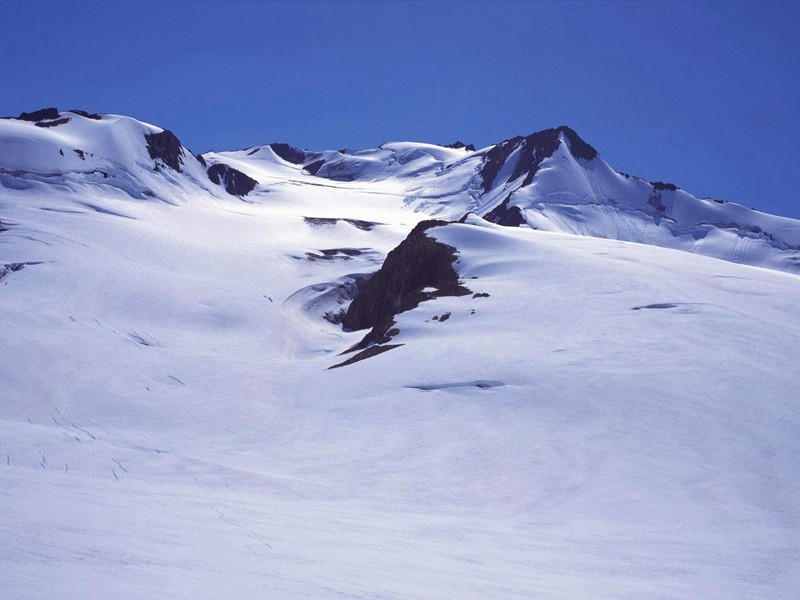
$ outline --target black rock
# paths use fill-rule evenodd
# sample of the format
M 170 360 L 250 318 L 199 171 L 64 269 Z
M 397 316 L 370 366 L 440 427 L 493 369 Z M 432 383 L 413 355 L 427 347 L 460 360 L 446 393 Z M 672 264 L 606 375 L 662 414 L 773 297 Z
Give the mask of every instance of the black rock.
M 404 344 L 387 344 L 382 346 L 372 346 L 362 351 L 348 359 L 340 363 L 328 367 L 329 371 L 331 369 L 347 366 L 365 359 L 370 358 L 383 353 L 394 348 L 402 346 Z
M 257 181 L 238 170 L 223 163 L 218 163 L 211 166 L 207 172 L 210 179 L 215 184 L 222 185 L 229 194 L 240 196 L 244 196 L 250 193 L 257 185 Z
M 395 315 L 414 308 L 423 301 L 442 296 L 460 296 L 472 293 L 460 283 L 458 274 L 452 264 L 457 258 L 456 249 L 427 236 L 425 232 L 432 227 L 447 225 L 446 221 L 430 220 L 419 223 L 403 241 L 389 253 L 380 270 L 365 283 L 349 307 L 342 321 L 343 326 L 349 330 L 373 329 L 354 349 L 362 348 L 374 342 L 381 343 L 389 340 L 386 334 L 392 324 Z M 435 292 L 422 292 L 427 287 L 437 288 Z
M 325 164 L 325 160 L 317 160 L 305 166 L 303 169 L 312 175 L 316 175 L 320 168 Z
M 68 111 L 83 117 L 95 120 L 100 120 L 102 119 L 101 115 L 94 113 L 89 113 L 86 111 L 74 109 Z
M 312 175 L 335 181 L 350 182 L 355 180 L 355 176 L 344 160 L 325 162 L 313 171 Z M 311 165 L 304 168 L 308 171 L 310 166 L 316 166 L 316 162 Z
M 34 122 L 44 120 L 58 119 L 60 115 L 57 108 L 45 108 L 30 113 L 22 112 L 17 118 L 21 120 L 30 121 Z
M 677 191 L 678 187 L 672 183 L 657 181 L 655 182 L 651 182 L 651 184 L 655 190 L 660 191 Z
M 570 151 L 574 157 L 586 160 L 593 160 L 597 155 L 597 151 L 591 146 L 585 142 L 570 127 L 562 126 L 561 127 L 540 131 L 524 137 L 518 136 L 507 140 L 496 145 L 487 152 L 479 173 L 483 179 L 483 190 L 487 192 L 491 189 L 497 175 L 512 154 L 519 149 L 518 156 L 510 179 L 513 180 L 525 174 L 522 186 L 530 185 L 542 161 L 552 156 L 560 142 L 560 134 L 564 134 L 570 145 Z
M 502 203 L 486 214 L 483 218 L 491 222 L 504 226 L 517 227 L 526 224 L 526 222 L 519 207 L 508 205 L 512 194 L 509 194 Z
M 155 160 L 159 159 L 174 170 L 180 172 L 183 162 L 182 157 L 183 151 L 181 143 L 173 133 L 167 130 L 158 133 L 150 134 L 145 134 L 148 152 L 151 159 Z
M 465 144 L 461 141 L 457 141 L 452 143 L 445 146 L 446 147 L 456 149 L 465 149 L 469 151 L 475 151 L 475 148 L 473 144 Z
M 570 145 L 570 152 L 575 158 L 582 159 L 589 161 L 592 160 L 598 156 L 597 150 L 582 139 L 578 135 L 574 130 L 567 126 L 561 126 L 556 129 L 564 134 Z
M 307 153 L 303 150 L 294 147 L 288 144 L 282 143 L 273 143 L 268 145 L 281 159 L 294 164 L 302 164 L 305 162 Z

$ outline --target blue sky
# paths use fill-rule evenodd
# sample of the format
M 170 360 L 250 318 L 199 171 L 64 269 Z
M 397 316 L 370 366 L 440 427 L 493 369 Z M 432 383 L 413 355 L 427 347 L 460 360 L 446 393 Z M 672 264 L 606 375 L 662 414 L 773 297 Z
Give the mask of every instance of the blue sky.
M 21 2 L 5 4 L 0 42 L 0 113 L 9 115 L 46 106 L 128 114 L 174 131 L 193 151 L 237 148 L 280 140 L 313 149 L 372 147 L 387 140 L 413 140 L 446 143 L 458 139 L 484 146 L 512 136 L 562 124 L 571 125 L 617 169 L 652 180 L 671 181 L 693 193 L 735 201 L 766 211 L 800 218 L 800 198 L 796 182 L 800 161 L 800 3 L 652 2 L 307 2 L 183 2 Z

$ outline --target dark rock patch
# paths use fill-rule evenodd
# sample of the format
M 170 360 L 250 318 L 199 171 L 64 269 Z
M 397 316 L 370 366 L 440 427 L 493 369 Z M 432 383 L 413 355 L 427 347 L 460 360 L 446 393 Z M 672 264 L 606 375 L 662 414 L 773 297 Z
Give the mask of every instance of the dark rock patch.
M 346 222 L 361 230 L 368 231 L 373 229 L 378 223 L 367 221 L 352 219 L 342 219 Z
M 395 315 L 417 307 L 423 301 L 443 296 L 460 296 L 473 293 L 462 285 L 453 264 L 457 257 L 456 249 L 427 236 L 425 232 L 432 227 L 447 225 L 446 221 L 429 220 L 419 223 L 403 241 L 389 253 L 380 270 L 364 284 L 358 295 L 350 305 L 342 321 L 342 325 L 349 330 L 373 329 L 362 341 L 350 350 L 358 349 L 383 338 L 393 323 Z M 435 292 L 424 292 L 423 288 L 436 288 Z
M 210 180 L 214 183 L 223 186 L 226 191 L 230 194 L 238 196 L 244 196 L 250 193 L 257 185 L 257 181 L 238 170 L 223 163 L 218 163 L 211 166 L 207 172 Z
M 30 113 L 22 112 L 16 119 L 27 121 L 38 122 L 36 121 L 58 119 L 60 115 L 57 108 L 45 108 Z
M 311 226 L 316 226 L 335 225 L 340 219 L 334 218 L 305 217 L 304 216 L 304 221 Z
M 633 307 L 632 310 L 653 309 L 664 309 L 677 308 L 678 306 L 677 304 L 669 303 L 655 303 L 655 304 Z
M 446 147 L 456 149 L 464 149 L 468 151 L 475 151 L 475 148 L 473 144 L 465 144 L 460 141 L 456 141 L 452 143 L 445 146 Z
M 560 140 L 560 134 L 564 134 L 570 145 L 570 150 L 574 157 L 592 161 L 597 155 L 597 151 L 591 146 L 585 142 L 570 127 L 562 126 L 561 127 L 544 130 L 525 136 L 518 136 L 504 141 L 496 145 L 487 152 L 479 173 L 482 178 L 483 189 L 486 193 L 491 189 L 499 172 L 514 152 L 518 150 L 516 161 L 510 180 L 515 180 L 525 174 L 522 186 L 530 185 L 542 161 L 551 156 L 558 147 Z
M 260 149 L 261 148 L 256 148 L 246 153 L 247 156 L 251 156 L 258 152 Z
M 54 127 L 68 123 L 71 119 L 69 117 L 60 118 L 55 120 L 49 121 L 40 121 L 35 123 L 36 126 L 45 128 Z
M 450 312 L 445 312 L 438 318 L 439 322 L 444 322 L 448 320 L 451 316 L 452 313 Z
M 285 143 L 273 143 L 268 145 L 278 157 L 288 162 L 299 165 L 305 163 L 307 152 L 297 148 Z
M 316 175 L 320 168 L 325 164 L 325 160 L 317 160 L 305 166 L 303 169 L 312 175 Z
M 73 109 L 69 111 L 82 117 L 94 120 L 100 120 L 102 119 L 101 115 L 95 113 L 91 113 L 81 110 Z
M 80 159 L 85 160 L 85 158 L 86 152 L 82 150 L 78 149 L 73 149 L 73 152 L 77 154 Z
M 658 181 L 654 182 L 651 182 L 651 184 L 655 190 L 660 191 L 677 191 L 679 188 L 675 185 L 671 183 L 665 182 Z
M 564 134 L 570 145 L 570 153 L 576 158 L 590 161 L 598 156 L 597 150 L 582 139 L 578 135 L 574 130 L 567 126 L 561 126 L 556 129 Z
M 320 177 L 334 181 L 347 182 L 355 181 L 355 176 L 353 173 L 344 161 L 337 161 L 335 162 L 326 162 L 317 169 L 314 175 Z
M 340 363 L 331 366 L 327 370 L 346 366 L 383 353 L 394 348 L 402 346 L 404 344 L 388 344 L 381 346 L 377 345 L 371 346 Z
M 203 167 L 207 167 L 207 162 L 204 157 L 200 154 L 194 156 Z
M 473 298 L 480 298 L 489 297 L 490 295 L 490 294 L 483 292 L 479 292 L 481 293 L 477 293 L 473 294 Z
M 161 132 L 152 134 L 145 134 L 148 152 L 151 159 L 156 160 L 160 160 L 174 170 L 180 172 L 183 162 L 182 158 L 183 152 L 182 145 L 176 136 L 167 129 Z
M 503 226 L 518 227 L 527 223 L 524 218 L 522 213 L 518 206 L 509 206 L 511 195 L 510 193 L 502 203 L 486 214 L 483 218 L 489 221 Z

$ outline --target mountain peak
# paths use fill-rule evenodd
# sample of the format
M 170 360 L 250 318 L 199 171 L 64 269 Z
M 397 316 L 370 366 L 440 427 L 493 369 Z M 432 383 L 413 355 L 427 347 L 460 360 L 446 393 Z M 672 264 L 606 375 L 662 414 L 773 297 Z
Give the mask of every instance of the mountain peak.
M 570 127 L 565 125 L 561 125 L 554 129 L 563 134 L 569 143 L 570 151 L 575 158 L 583 159 L 588 161 L 592 160 L 598 156 L 597 150 L 592 146 L 586 142 Z
M 560 144 L 562 135 L 567 141 L 569 150 L 575 158 L 590 161 L 598 156 L 597 150 L 581 139 L 571 127 L 563 126 L 538 131 L 526 136 L 516 136 L 493 146 L 486 154 L 484 163 L 480 171 L 483 181 L 483 188 L 486 193 L 493 187 L 500 172 L 511 160 L 515 162 L 507 181 L 515 180 L 524 175 L 523 187 L 531 183 L 542 161 L 552 156 Z

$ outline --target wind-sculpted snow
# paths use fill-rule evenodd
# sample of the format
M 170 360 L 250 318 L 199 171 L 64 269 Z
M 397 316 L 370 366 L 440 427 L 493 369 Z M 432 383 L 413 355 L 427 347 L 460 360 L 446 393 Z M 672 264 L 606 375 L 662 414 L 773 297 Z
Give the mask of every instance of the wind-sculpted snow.
M 793 600 L 800 585 L 800 423 L 797 223 L 617 173 L 561 130 L 547 158 L 508 153 L 487 191 L 480 173 L 490 150 L 391 142 L 373 150 L 309 151 L 268 145 L 195 157 L 181 145 L 165 156 L 150 157 L 146 136 L 165 131 L 125 117 L 60 111 L 0 123 L 0 596 L 17 600 L 205 598 L 466 598 L 631 600 L 640 598 Z M 230 194 L 206 174 L 215 165 L 236 170 L 258 183 L 245 197 Z M 389 316 L 388 340 L 348 353 L 376 323 Z M 352 182 L 314 176 L 308 166 L 316 161 L 348 169 Z M 524 220 L 506 228 L 486 220 L 501 207 Z M 536 174 L 517 169 L 517 159 L 538 162 Z

